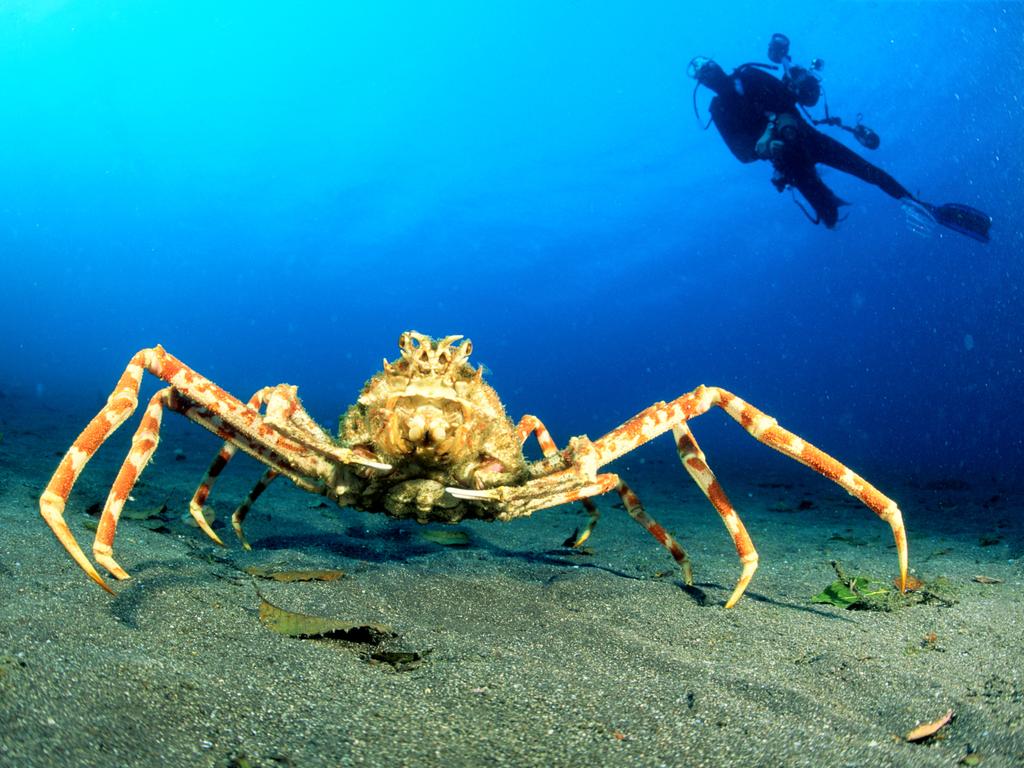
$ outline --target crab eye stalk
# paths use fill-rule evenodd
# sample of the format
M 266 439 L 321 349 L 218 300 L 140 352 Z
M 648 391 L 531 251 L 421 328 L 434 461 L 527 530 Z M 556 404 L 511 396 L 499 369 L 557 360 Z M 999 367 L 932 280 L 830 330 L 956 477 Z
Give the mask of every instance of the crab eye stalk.
M 417 443 L 421 441 L 425 433 L 426 421 L 422 415 L 416 414 L 407 421 L 406 425 L 408 438 L 412 442 Z
M 443 442 L 447 437 L 447 424 L 443 419 L 437 418 L 430 422 L 429 428 L 430 430 L 430 436 L 433 442 L 438 444 Z

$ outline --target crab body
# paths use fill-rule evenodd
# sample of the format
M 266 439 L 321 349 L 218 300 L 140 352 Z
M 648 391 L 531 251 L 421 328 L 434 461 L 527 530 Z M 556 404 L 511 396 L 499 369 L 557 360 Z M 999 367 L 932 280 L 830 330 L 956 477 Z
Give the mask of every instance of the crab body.
M 358 509 L 426 522 L 456 522 L 464 518 L 493 520 L 497 512 L 494 506 L 452 497 L 445 489 L 454 486 L 481 489 L 519 483 L 527 476 L 522 444 L 494 389 L 483 381 L 483 367 L 474 369 L 468 361 L 472 346 L 468 340 L 454 347 L 453 343 L 462 337 L 452 336 L 435 342 L 411 331 L 399 339 L 402 357 L 391 363 L 385 359 L 383 369 L 366 383 L 357 401 L 340 420 L 339 443 L 357 454 L 391 465 L 388 474 L 363 473 L 364 481 L 347 502 Z

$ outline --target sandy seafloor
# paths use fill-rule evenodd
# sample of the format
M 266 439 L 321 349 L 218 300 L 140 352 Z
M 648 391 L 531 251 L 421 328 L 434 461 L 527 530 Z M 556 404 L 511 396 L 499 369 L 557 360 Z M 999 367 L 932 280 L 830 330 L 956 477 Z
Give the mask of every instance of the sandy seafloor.
M 956 605 L 916 605 L 891 613 L 851 611 L 808 603 L 834 576 L 828 560 L 838 558 L 848 570 L 892 578 L 897 565 L 889 528 L 836 487 L 798 465 L 773 459 L 762 467 L 716 468 L 758 547 L 762 566 L 736 609 L 722 610 L 740 568 L 732 544 L 716 514 L 686 477 L 667 442 L 663 462 L 616 466 L 632 483 L 652 514 L 680 536 L 695 561 L 697 591 L 687 592 L 668 571 L 672 558 L 608 498 L 588 556 L 571 554 L 557 546 L 582 518 L 568 506 L 509 524 L 467 524 L 471 545 L 448 549 L 423 540 L 416 524 L 327 507 L 283 481 L 271 486 L 246 522 L 254 550 L 246 554 L 224 527 L 225 550 L 183 525 L 159 533 L 134 520 L 122 520 L 114 554 L 135 578 L 115 585 L 116 599 L 99 590 L 66 556 L 37 513 L 37 498 L 62 453 L 93 413 L 44 410 L 7 396 L 0 409 L 0 766 L 339 766 L 494 765 L 527 766 L 863 766 L 1024 765 L 1024 510 L 1024 494 L 991 478 L 907 477 L 869 478 L 898 500 L 907 520 L 913 572 L 923 579 L 946 578 L 955 592 Z M 260 625 L 254 581 L 239 569 L 254 563 L 289 568 L 341 568 L 349 575 L 337 582 L 258 583 L 265 597 L 289 610 L 391 624 L 401 635 L 390 646 L 430 653 L 408 672 L 368 662 L 366 645 L 280 636 Z M 215 438 L 170 415 L 161 447 L 133 496 L 138 509 L 163 504 L 179 516 L 217 446 Z M 86 507 L 104 499 L 132 428 L 87 467 L 66 511 L 69 523 L 89 552 Z M 244 456 L 226 471 L 212 498 L 223 521 L 261 471 Z M 900 736 L 952 708 L 956 718 L 936 739 L 913 745 Z M 1003 581 L 977 584 L 976 574 Z

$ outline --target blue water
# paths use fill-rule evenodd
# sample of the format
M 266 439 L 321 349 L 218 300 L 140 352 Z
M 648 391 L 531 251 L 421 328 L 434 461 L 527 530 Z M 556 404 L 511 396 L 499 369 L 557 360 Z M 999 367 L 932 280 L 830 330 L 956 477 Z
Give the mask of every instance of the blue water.
M 355 3 L 23 2 L 0 7 L 0 391 L 83 414 L 68 426 L 68 441 L 96 410 L 135 350 L 158 343 L 241 398 L 267 383 L 293 382 L 313 415 L 331 425 L 406 330 L 469 336 L 512 415 L 537 413 L 562 443 L 572 434 L 600 435 L 640 409 L 706 382 L 730 389 L 860 470 L 1010 481 L 1024 468 L 1021 220 L 1024 5 L 1014 2 L 657 3 Z M 826 168 L 824 178 L 852 206 L 836 232 L 811 225 L 787 195 L 774 192 L 767 164 L 740 165 L 694 115 L 686 63 L 699 53 L 730 67 L 764 59 L 768 37 L 787 32 L 797 63 L 821 56 L 830 108 L 851 122 L 859 111 L 883 139 L 870 158 L 928 201 L 975 205 L 995 217 L 989 246 L 944 231 L 925 239 L 909 230 L 898 204 L 873 187 Z M 719 413 L 693 425 L 710 458 L 763 455 L 742 432 Z M 696 96 L 705 120 L 709 93 Z

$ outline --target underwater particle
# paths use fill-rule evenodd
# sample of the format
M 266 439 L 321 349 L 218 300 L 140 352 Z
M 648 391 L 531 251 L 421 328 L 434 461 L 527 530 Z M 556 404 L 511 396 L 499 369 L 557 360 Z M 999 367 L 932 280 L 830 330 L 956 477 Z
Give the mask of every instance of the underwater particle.
M 904 738 L 909 742 L 919 742 L 933 735 L 950 722 L 953 716 L 953 710 L 951 707 L 943 716 L 931 722 L 919 725 L 907 733 Z
M 963 342 L 964 347 L 966 351 L 970 351 L 974 349 L 975 343 L 974 339 L 972 335 L 968 333 L 964 335 Z

